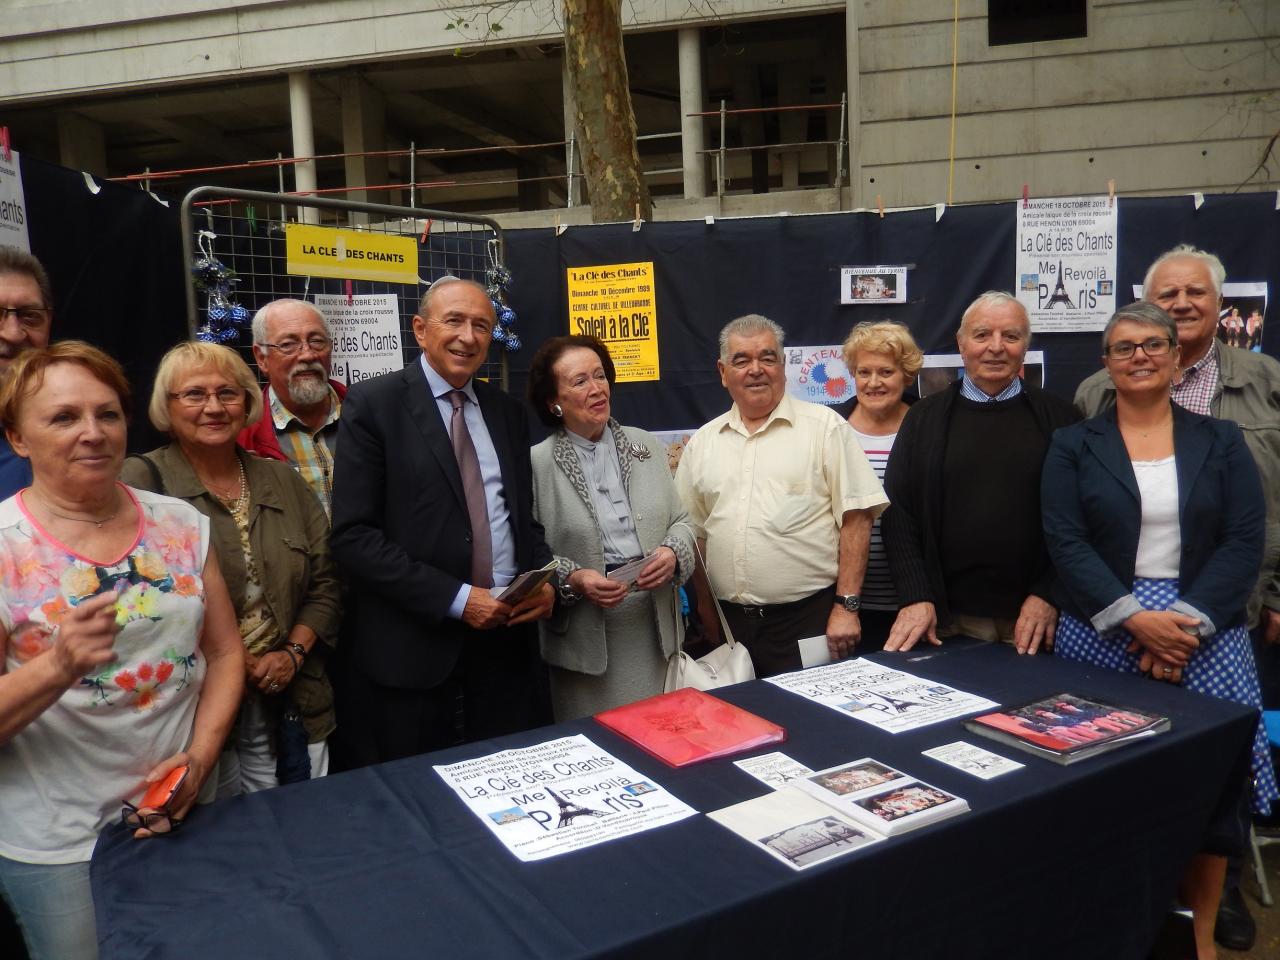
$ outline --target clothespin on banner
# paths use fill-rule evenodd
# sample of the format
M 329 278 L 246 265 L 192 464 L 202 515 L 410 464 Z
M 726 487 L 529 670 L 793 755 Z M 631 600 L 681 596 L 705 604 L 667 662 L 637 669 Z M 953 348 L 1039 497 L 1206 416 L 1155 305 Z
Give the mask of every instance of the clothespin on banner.
M 635 209 L 635 218 L 632 225 L 632 231 L 636 232 L 640 231 L 643 222 L 640 215 L 640 204 L 636 202 Z
M 560 214 L 556 213 L 554 220 L 554 235 L 558 237 L 564 233 L 568 225 L 562 224 Z
M 420 239 L 420 244 L 425 245 L 428 243 L 430 231 L 433 223 L 433 219 L 427 219 L 424 224 Z
M 1280 190 L 1277 190 L 1276 195 L 1276 200 L 1275 209 L 1280 212 Z
M 1108 194 L 1108 206 L 1110 207 L 1114 205 L 1115 199 L 1115 190 L 1116 182 L 1114 178 L 1107 180 Z
M 12 161 L 9 131 L 8 126 L 0 126 L 0 150 L 2 150 L 4 161 Z
M 353 303 L 353 283 L 351 279 L 346 279 L 344 282 L 347 306 L 351 306 Z
M 885 215 L 885 209 L 882 197 L 879 193 L 876 198 L 877 209 L 879 213 L 879 217 L 883 219 Z
M 941 220 L 946 210 L 946 203 L 935 203 L 935 223 Z
M 1193 194 L 1194 208 L 1198 211 L 1204 203 L 1204 194 L 1201 192 L 1196 192 Z
M 1025 182 L 1022 187 L 1022 199 L 1023 207 L 1026 208 L 1029 206 L 1029 185 Z
M 256 212 L 254 206 L 251 204 L 246 207 L 246 215 L 251 233 L 256 233 L 257 229 Z

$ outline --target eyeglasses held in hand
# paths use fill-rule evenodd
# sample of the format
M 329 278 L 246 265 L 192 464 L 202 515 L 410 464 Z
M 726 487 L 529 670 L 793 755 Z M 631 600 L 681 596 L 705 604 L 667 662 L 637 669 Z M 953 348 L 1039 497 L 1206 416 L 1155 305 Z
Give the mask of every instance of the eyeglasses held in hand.
M 193 388 L 179 392 L 169 394 L 170 399 L 177 399 L 185 405 L 191 407 L 204 407 L 211 397 L 216 398 L 221 406 L 230 407 L 242 405 L 245 401 L 244 391 L 231 388 L 222 388 L 212 393 L 202 388 Z
M 1151 358 L 1165 355 L 1170 352 L 1173 343 L 1172 339 L 1165 337 L 1151 337 L 1139 343 L 1128 341 L 1119 341 L 1108 345 L 1105 352 L 1107 357 L 1111 359 L 1126 359 L 1132 357 L 1136 350 L 1140 348 L 1147 357 Z
M 313 352 L 322 353 L 330 349 L 332 342 L 328 337 L 318 334 L 307 337 L 305 341 L 298 339 L 290 338 L 277 343 L 262 343 L 261 346 L 277 350 L 282 356 L 291 357 L 300 353 L 304 344 Z
M 155 834 L 162 834 L 171 832 L 179 828 L 183 824 L 184 820 L 172 816 L 163 809 L 145 813 L 128 801 L 124 801 L 121 813 L 121 821 L 124 826 L 131 829 L 145 828 Z

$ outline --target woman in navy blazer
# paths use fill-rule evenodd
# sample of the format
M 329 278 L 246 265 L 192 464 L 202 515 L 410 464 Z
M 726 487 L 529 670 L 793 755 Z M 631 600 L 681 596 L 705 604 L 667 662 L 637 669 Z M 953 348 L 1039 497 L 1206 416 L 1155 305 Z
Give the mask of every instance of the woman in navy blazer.
M 1047 545 L 1058 573 L 1060 616 L 1055 643 L 1059 655 L 1182 685 L 1195 691 L 1260 707 L 1259 687 L 1245 624 L 1245 605 L 1258 577 L 1264 541 L 1264 505 L 1258 473 L 1237 425 L 1186 411 L 1171 401 L 1170 390 L 1179 357 L 1176 324 L 1154 304 L 1134 303 L 1113 315 L 1103 335 L 1104 363 L 1116 386 L 1116 408 L 1055 432 L 1042 474 L 1042 514 Z M 1215 957 L 1212 933 L 1228 855 L 1242 852 L 1248 829 L 1233 808 L 1216 820 L 1183 879 L 1182 896 L 1192 911 L 1199 957 Z M 1253 747 L 1254 809 L 1264 814 L 1279 794 L 1265 737 L 1260 728 Z

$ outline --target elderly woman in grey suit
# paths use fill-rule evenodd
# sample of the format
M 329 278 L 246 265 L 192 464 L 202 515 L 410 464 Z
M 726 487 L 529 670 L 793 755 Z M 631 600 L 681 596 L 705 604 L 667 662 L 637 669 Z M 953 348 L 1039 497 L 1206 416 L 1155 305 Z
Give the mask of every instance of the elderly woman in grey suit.
M 557 721 L 581 717 L 662 692 L 667 662 L 683 631 L 677 586 L 689 577 L 694 565 L 693 536 L 669 472 L 664 446 L 651 434 L 618 424 L 611 416 L 610 397 L 616 371 L 606 346 L 593 336 L 562 336 L 545 342 L 532 360 L 527 393 L 538 417 L 554 431 L 550 437 L 533 448 L 534 512 L 558 561 L 558 601 L 551 619 L 540 624 L 542 657 L 550 667 L 552 703 Z M 648 558 L 631 584 L 607 575 L 641 557 Z

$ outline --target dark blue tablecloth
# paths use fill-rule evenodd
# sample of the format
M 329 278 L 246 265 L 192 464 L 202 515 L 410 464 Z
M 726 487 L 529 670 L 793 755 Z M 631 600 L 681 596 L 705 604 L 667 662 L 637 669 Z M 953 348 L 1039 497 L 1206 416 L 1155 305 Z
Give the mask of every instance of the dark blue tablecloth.
M 724 760 L 673 771 L 588 719 L 239 798 L 198 810 L 183 831 L 163 840 L 136 842 L 115 826 L 103 833 L 93 858 L 93 881 L 103 960 L 146 958 L 548 958 L 872 957 L 877 958 L 1143 958 L 1170 904 L 1176 882 L 1226 784 L 1243 778 L 1256 712 L 1166 685 L 1045 657 L 1018 657 L 1008 648 L 949 643 L 946 647 L 874 658 L 1007 704 L 1066 691 L 1165 713 L 1173 719 L 1171 732 L 1067 768 L 967 734 L 956 720 L 893 736 L 759 681 L 725 689 L 718 695 L 786 726 L 789 740 L 777 748 L 814 769 L 869 755 L 968 799 L 972 812 L 802 872 L 792 871 L 703 816 L 545 861 L 522 864 L 445 788 L 430 766 L 581 732 L 703 813 L 762 794 L 769 789 Z M 920 755 L 921 750 L 962 738 L 1026 763 L 1026 768 L 987 783 Z

